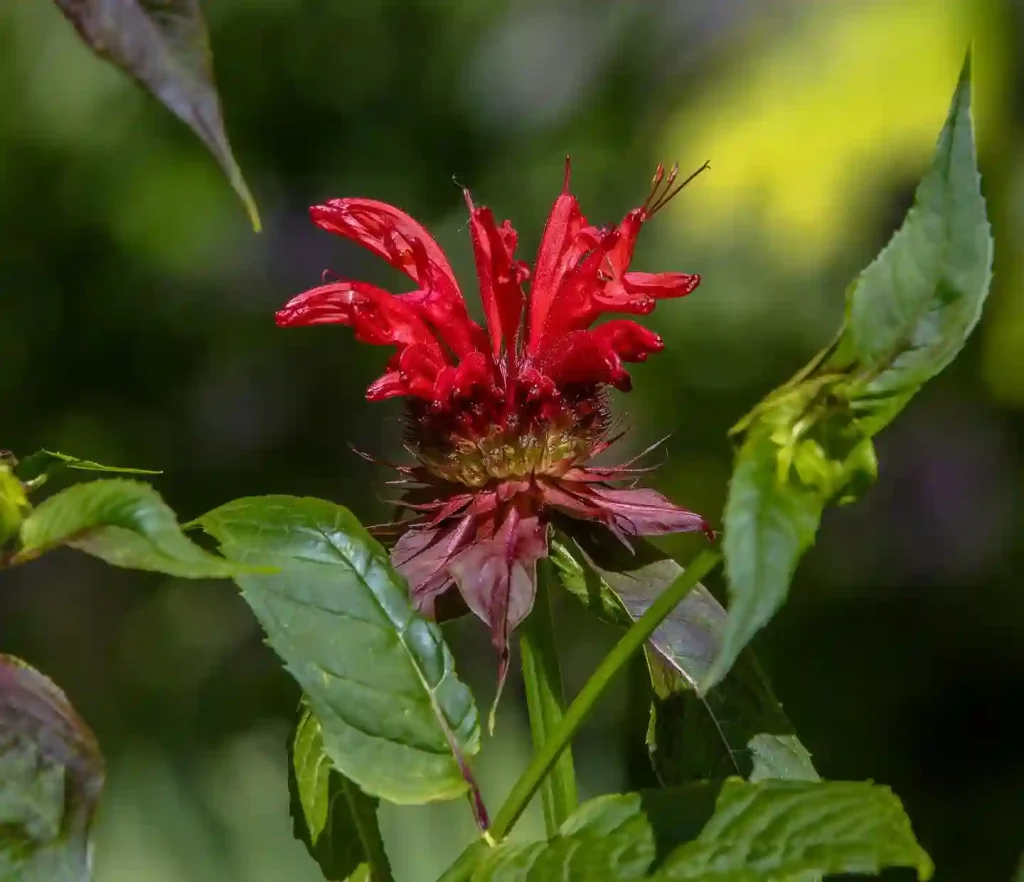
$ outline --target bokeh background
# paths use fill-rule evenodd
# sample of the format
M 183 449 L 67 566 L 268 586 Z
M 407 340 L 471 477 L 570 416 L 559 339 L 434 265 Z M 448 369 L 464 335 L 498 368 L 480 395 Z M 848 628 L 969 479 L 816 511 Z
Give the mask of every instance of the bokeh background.
M 305 207 L 330 196 L 363 195 L 391 201 L 428 223 L 465 280 L 473 277 L 464 206 L 454 179 L 516 224 L 529 257 L 571 152 L 575 187 L 590 218 L 611 221 L 642 200 L 658 159 L 713 167 L 645 230 L 635 262 L 638 269 L 700 271 L 706 282 L 687 300 L 662 304 L 651 322 L 669 341 L 667 352 L 634 370 L 636 392 L 616 403 L 631 425 L 634 450 L 671 432 L 657 484 L 673 498 L 718 520 L 730 467 L 729 425 L 833 336 L 846 285 L 898 225 L 935 142 L 967 43 L 975 39 L 977 124 L 984 183 L 997 240 L 995 285 L 984 319 L 962 356 L 879 439 L 881 479 L 861 502 L 827 514 L 818 544 L 802 564 L 789 604 L 757 643 L 787 709 L 824 776 L 887 782 L 902 796 L 941 882 L 1009 880 L 1024 844 L 1024 760 L 1015 708 L 1024 690 L 1022 479 L 1024 468 L 1024 8 L 1011 0 L 902 0 L 816 3 L 793 0 L 518 0 L 514 2 L 219 0 L 206 6 L 232 145 L 263 211 L 265 231 L 257 236 L 214 163 L 187 129 L 119 73 L 87 53 L 52 3 L 10 0 L 0 9 L 0 445 L 25 454 L 43 445 L 105 462 L 164 469 L 155 483 L 184 518 L 240 495 L 273 492 L 317 495 L 347 504 L 371 523 L 385 518 L 383 475 L 351 454 L 348 443 L 382 456 L 399 456 L 399 409 L 362 399 L 387 354 L 357 346 L 343 328 L 276 330 L 272 311 L 330 268 L 336 275 L 397 284 L 397 273 L 309 224 Z M 297 696 L 231 585 L 117 571 L 64 551 L 0 576 L 0 648 L 24 657 L 60 682 L 96 730 L 110 763 L 95 860 L 99 882 L 271 882 L 320 878 L 287 821 L 284 743 Z M 585 795 L 650 782 L 643 746 L 646 699 L 641 667 L 606 700 L 576 746 Z M 400 880 L 432 880 L 473 834 L 468 808 L 463 804 L 383 811 L 383 822 Z M 488 802 L 497 807 L 529 752 L 519 684 L 511 684 L 479 769 Z M 571 686 L 580 684 L 615 634 L 583 619 L 568 599 L 560 611 Z M 493 690 L 493 663 L 483 630 L 467 620 L 450 627 L 461 667 L 484 704 Z M 685 556 L 696 546 L 683 539 L 667 546 Z

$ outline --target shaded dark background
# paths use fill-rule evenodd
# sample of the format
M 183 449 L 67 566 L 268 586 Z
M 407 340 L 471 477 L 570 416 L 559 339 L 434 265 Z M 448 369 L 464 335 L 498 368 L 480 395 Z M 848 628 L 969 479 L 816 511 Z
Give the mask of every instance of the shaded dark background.
M 24 454 L 44 446 L 111 463 L 164 469 L 155 483 L 184 518 L 239 495 L 273 492 L 317 495 L 347 504 L 370 523 L 385 517 L 383 476 L 350 453 L 348 443 L 384 456 L 399 456 L 398 408 L 366 403 L 361 395 L 387 355 L 355 344 L 345 329 L 276 330 L 272 311 L 330 267 L 337 275 L 397 284 L 397 273 L 309 223 L 305 207 L 332 196 L 362 195 L 397 203 L 430 226 L 471 291 L 471 259 L 459 183 L 520 229 L 523 256 L 532 254 L 570 152 L 576 191 L 591 219 L 611 221 L 642 200 L 657 159 L 714 167 L 644 231 L 636 268 L 702 272 L 706 282 L 687 300 L 662 304 L 652 320 L 670 348 L 634 373 L 636 392 L 616 402 L 631 422 L 634 449 L 671 432 L 658 487 L 717 521 L 731 462 L 726 429 L 830 338 L 841 316 L 844 287 L 898 225 L 935 141 L 967 42 L 975 38 L 977 120 L 984 184 L 996 233 L 996 278 L 987 313 L 963 355 L 879 438 L 880 482 L 860 503 L 829 514 L 786 607 L 758 642 L 778 692 L 825 777 L 884 781 L 902 797 L 942 882 L 1009 879 L 1024 843 L 1024 757 L 1013 712 L 1024 688 L 1024 593 L 1020 590 L 1024 380 L 1024 84 L 1022 8 L 1008 0 L 811 3 L 751 0 L 485 2 L 224 0 L 207 5 L 219 83 L 233 145 L 263 211 L 265 232 L 257 237 L 212 161 L 184 127 L 118 73 L 86 53 L 51 3 L 7 2 L 0 10 L 0 445 Z M 297 696 L 230 585 L 115 571 L 81 555 L 60 552 L 0 577 L 0 645 L 56 678 L 96 729 L 110 762 L 96 858 L 98 882 L 319 879 L 287 822 L 283 742 Z M 644 782 L 646 706 L 640 672 L 611 695 L 577 744 L 581 782 L 586 795 Z M 468 809 L 459 804 L 383 812 L 400 880 L 432 880 L 472 834 Z M 501 708 L 498 737 L 485 743 L 480 777 L 496 808 L 529 752 L 520 696 L 513 686 Z M 571 683 L 579 685 L 615 635 L 584 620 L 568 600 L 562 609 Z M 451 628 L 461 667 L 484 704 L 492 691 L 493 664 L 483 630 L 466 621 Z M 696 546 L 687 539 L 667 544 L 684 556 Z

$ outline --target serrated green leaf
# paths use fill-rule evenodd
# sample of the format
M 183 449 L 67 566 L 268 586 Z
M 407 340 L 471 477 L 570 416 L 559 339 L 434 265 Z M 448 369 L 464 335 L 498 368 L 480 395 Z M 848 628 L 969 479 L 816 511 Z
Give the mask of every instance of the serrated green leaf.
M 648 791 L 599 797 L 585 803 L 563 825 L 557 836 L 548 841 L 498 847 L 487 852 L 477 851 L 478 862 L 471 873 L 461 877 L 475 882 L 557 882 L 627 882 L 649 878 L 650 871 L 676 847 L 697 837 L 703 824 L 712 813 L 717 787 L 700 786 L 694 788 Z
M 886 867 L 911 867 L 925 880 L 932 874 L 932 862 L 917 842 L 901 804 L 888 788 L 869 783 L 778 781 L 751 783 L 731 779 L 713 784 L 601 797 L 583 804 L 551 841 L 483 849 L 476 845 L 467 851 L 445 879 L 476 882 L 622 882 L 693 880 L 704 882 L 788 882 L 816 874 L 834 873 L 875 874 Z
M 888 867 L 908 867 L 916 870 L 919 879 L 931 878 L 933 864 L 915 838 L 902 805 L 889 788 L 866 782 L 825 782 L 765 781 L 753 784 L 733 780 L 725 782 L 715 808 L 715 812 L 696 840 L 676 850 L 653 877 L 656 881 L 695 880 L 702 882 L 763 882 L 767 879 L 787 879 L 806 873 L 839 874 L 875 874 Z
M 725 568 L 731 601 L 719 651 L 700 686 L 701 691 L 707 691 L 722 679 L 758 630 L 766 624 L 785 601 L 793 573 L 802 554 L 813 543 L 826 500 L 824 496 L 793 481 L 780 479 L 778 466 L 779 448 L 768 431 L 755 429 L 747 438 L 739 451 L 730 484 L 724 515 L 724 540 Z
M 818 780 L 809 753 L 800 742 L 751 650 L 744 651 L 731 677 L 701 697 L 693 688 L 701 682 L 719 649 L 726 617 L 725 610 L 704 586 L 698 584 L 655 632 L 646 653 L 655 694 L 648 743 L 655 771 L 664 786 L 679 786 L 701 779 L 719 779 L 738 774 L 753 780 L 772 778 Z M 648 542 L 634 540 L 634 554 L 607 543 L 587 542 L 582 534 L 583 547 L 557 534 L 552 543 L 552 559 L 566 587 L 604 620 L 626 627 L 642 615 L 653 600 L 684 571 L 682 567 Z
M 162 472 L 144 469 L 109 466 L 54 451 L 44 449 L 32 454 L 19 462 L 13 471 L 24 482 L 34 481 L 61 468 L 85 471 L 95 471 L 111 473 L 157 475 Z
M 324 749 L 338 771 L 369 794 L 403 804 L 455 797 L 467 791 L 466 758 L 478 751 L 480 734 L 477 710 L 469 690 L 456 678 L 453 659 L 437 626 L 414 611 L 404 579 L 391 567 L 387 554 L 347 509 L 323 500 L 282 496 L 240 498 L 203 516 L 197 522 L 219 542 L 226 558 L 244 563 L 267 564 L 280 568 L 274 575 L 239 575 L 235 580 L 267 633 L 269 642 L 306 693 L 310 707 L 322 724 Z
M 890 421 L 921 385 L 944 369 L 957 355 L 979 319 L 991 282 L 992 240 L 981 190 L 972 125 L 970 59 L 967 55 L 930 167 L 917 189 L 913 205 L 900 229 L 848 291 L 846 327 L 830 366 L 851 370 L 848 392 L 861 413 L 865 429 L 872 435 Z
M 324 751 L 320 722 L 306 709 L 302 714 L 290 743 L 289 785 L 295 834 L 306 846 L 328 882 L 343 882 L 365 878 L 377 882 L 391 879 L 391 871 L 379 830 L 377 815 L 378 800 L 365 794 L 352 782 L 333 769 Z
M 192 542 L 182 533 L 174 513 L 149 484 L 123 479 L 110 479 L 74 485 L 52 496 L 37 507 L 21 525 L 21 548 L 13 560 L 17 562 L 31 559 L 56 546 L 67 545 L 98 557 L 115 566 L 160 572 L 183 578 L 228 578 L 240 569 L 236 564 L 211 554 Z
M 768 622 L 786 598 L 790 579 L 803 552 L 812 542 L 826 502 L 852 500 L 874 479 L 877 467 L 871 438 L 901 410 L 921 385 L 940 371 L 957 355 L 978 319 L 991 278 L 992 245 L 977 169 L 970 110 L 970 63 L 967 57 L 931 167 L 917 190 L 914 207 L 887 247 L 848 290 L 846 320 L 838 338 L 791 381 L 768 396 L 733 431 L 745 436 L 738 453 L 725 512 L 724 549 L 731 604 L 721 652 L 701 686 L 704 690 L 720 680 L 754 634 Z
M 199 0 L 55 0 L 56 4 L 71 22 L 84 42 L 97 54 L 128 73 L 193 130 L 217 160 L 247 210 L 254 230 L 258 232 L 261 226 L 257 207 L 233 155 L 225 128 L 213 74 L 212 55 L 206 26 Z
M 90 876 L 91 847 L 89 839 L 94 813 L 103 787 L 104 765 L 95 737 L 56 685 L 20 660 L 0 654 L 0 882 L 86 882 Z

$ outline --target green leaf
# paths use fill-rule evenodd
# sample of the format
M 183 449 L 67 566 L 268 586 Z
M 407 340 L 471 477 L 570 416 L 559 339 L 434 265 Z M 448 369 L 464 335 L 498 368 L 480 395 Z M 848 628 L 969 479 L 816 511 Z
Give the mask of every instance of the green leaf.
M 162 472 L 143 469 L 109 466 L 75 457 L 55 451 L 41 450 L 20 461 L 15 468 L 15 474 L 24 482 L 35 481 L 62 468 L 85 471 L 96 471 L 112 473 L 158 475 Z
M 369 879 L 378 882 L 391 879 L 391 871 L 380 834 L 377 818 L 378 800 L 366 795 L 352 782 L 333 769 L 324 751 L 320 722 L 306 709 L 302 714 L 290 745 L 289 787 L 292 799 L 292 813 L 296 837 L 305 844 L 329 882 L 359 879 Z
M 404 579 L 392 568 L 385 551 L 345 508 L 323 500 L 282 496 L 239 499 L 202 516 L 197 522 L 220 543 L 223 554 L 231 560 L 280 568 L 273 574 L 237 575 L 236 580 L 268 636 L 268 640 L 305 692 L 311 709 L 322 724 L 324 749 L 336 769 L 368 793 L 398 803 L 415 803 L 461 795 L 471 780 L 466 758 L 478 751 L 480 734 L 477 710 L 469 690 L 456 678 L 453 659 L 437 626 L 414 611 Z
M 110 479 L 74 485 L 45 500 L 21 524 L 21 548 L 13 561 L 20 562 L 31 559 L 58 545 L 67 545 L 98 557 L 115 566 L 154 571 L 185 578 L 228 578 L 239 570 L 236 564 L 211 554 L 189 540 L 181 531 L 174 513 L 150 485 L 125 479 Z
M 25 517 L 31 509 L 22 481 L 17 477 L 7 463 L 0 462 L 0 548 L 17 535 Z
M 785 601 L 793 573 L 802 554 L 813 542 L 826 500 L 822 494 L 792 481 L 779 479 L 779 448 L 769 433 L 756 429 L 747 438 L 740 450 L 731 480 L 724 515 L 724 540 L 725 566 L 731 601 L 719 651 L 700 686 L 705 692 L 722 679 L 757 631 L 766 624 Z
M 261 226 L 257 207 L 231 151 L 215 84 L 209 39 L 199 0 L 55 0 L 56 4 L 72 23 L 82 39 L 95 53 L 128 73 L 193 130 L 217 160 L 247 210 L 254 230 L 259 232 Z
M 886 867 L 911 867 L 925 880 L 932 874 L 932 862 L 917 842 L 901 804 L 889 789 L 866 782 L 728 781 L 674 789 L 600 797 L 583 805 L 550 841 L 501 846 L 486 850 L 474 845 L 457 863 L 458 875 L 450 871 L 443 879 L 475 882 L 590 882 L 597 879 L 613 882 L 696 880 L 703 882 L 764 882 L 768 880 L 795 880 L 811 874 L 838 873 L 875 874 Z
M 766 781 L 754 784 L 727 780 L 716 803 L 715 812 L 697 839 L 673 853 L 654 877 L 659 882 L 674 880 L 700 880 L 704 882 L 758 882 L 768 879 L 783 879 L 805 873 L 842 874 L 875 874 L 888 867 L 915 868 L 919 879 L 931 878 L 933 863 L 916 840 L 902 805 L 889 788 L 866 782 L 822 782 Z
M 738 774 L 756 781 L 769 777 L 816 781 L 818 777 L 806 748 L 800 742 L 751 650 L 744 651 L 731 677 L 701 696 L 695 690 L 718 652 L 726 619 L 725 610 L 704 586 L 698 585 L 656 631 L 648 647 L 647 658 L 655 694 L 648 742 L 655 771 L 664 786 L 678 786 L 701 779 L 719 779 Z M 588 541 L 583 533 L 577 536 L 583 547 L 557 535 L 552 544 L 552 558 L 567 588 L 606 621 L 627 627 L 644 613 L 652 601 L 684 571 L 680 566 L 650 543 L 634 540 L 634 554 L 613 544 Z
M 53 682 L 18 659 L 0 654 L 0 882 L 84 882 L 90 878 L 91 847 L 89 839 L 94 813 L 103 787 L 105 766 L 93 733 L 69 703 L 63 692 Z
M 675 848 L 697 837 L 705 820 L 712 814 L 717 787 L 700 786 L 695 788 L 649 791 L 599 797 L 585 803 L 563 825 L 558 834 L 549 841 L 501 846 L 488 851 L 476 850 L 477 863 L 470 874 L 464 867 L 461 878 L 473 882 L 577 882 L 624 882 L 649 878 L 649 871 Z
M 967 56 L 931 166 L 916 192 L 915 204 L 887 247 L 848 290 L 846 322 L 837 339 L 789 382 L 768 396 L 732 432 L 743 435 L 726 504 L 724 549 L 731 604 L 721 651 L 701 685 L 704 690 L 722 679 L 743 648 L 784 602 L 798 560 L 813 540 L 826 502 L 853 500 L 874 478 L 877 467 L 871 438 L 897 414 L 923 383 L 938 373 L 956 356 L 979 318 L 991 277 L 992 243 L 978 176 L 970 110 L 970 60 Z
M 981 190 L 972 125 L 970 59 L 968 53 L 930 167 L 916 191 L 914 203 L 903 224 L 886 247 L 849 289 L 845 330 L 830 366 L 851 369 L 850 396 L 864 415 L 865 426 L 872 434 L 890 421 L 922 384 L 936 375 L 955 358 L 978 321 L 991 282 L 993 244 Z

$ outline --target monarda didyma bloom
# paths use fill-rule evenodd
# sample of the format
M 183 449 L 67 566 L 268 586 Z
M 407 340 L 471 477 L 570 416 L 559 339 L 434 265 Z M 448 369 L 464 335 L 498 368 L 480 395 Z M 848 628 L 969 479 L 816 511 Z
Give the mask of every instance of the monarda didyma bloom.
M 352 327 L 359 341 L 396 348 L 384 374 L 369 386 L 366 398 L 376 401 L 403 395 L 407 401 L 407 446 L 418 464 L 399 467 L 409 488 L 402 502 L 415 516 L 398 523 L 401 533 L 392 551 L 392 562 L 407 578 L 416 606 L 431 617 L 438 599 L 455 585 L 469 608 L 489 626 L 500 661 L 499 683 L 507 670 L 509 635 L 531 610 L 536 592 L 536 562 L 548 555 L 548 522 L 556 513 L 597 523 L 628 546 L 630 537 L 697 531 L 714 536 L 706 520 L 651 489 L 634 486 L 638 469 L 587 465 L 611 443 L 605 388 L 631 389 L 625 362 L 640 362 L 664 347 L 660 337 L 632 320 L 616 318 L 594 325 L 607 314 L 648 315 L 658 300 L 686 296 L 698 286 L 699 275 L 629 271 L 639 229 L 694 176 L 676 185 L 676 167 L 666 176 L 660 165 L 647 200 L 611 229 L 589 226 L 569 188 L 568 161 L 564 187 L 550 211 L 533 271 L 513 256 L 518 236 L 507 220 L 498 226 L 489 208 L 476 206 L 465 192 L 486 329 L 471 319 L 454 273 L 438 244 L 417 221 L 393 206 L 367 199 L 336 199 L 310 209 L 317 226 L 359 243 L 411 278 L 415 290 L 396 295 L 362 281 L 334 281 L 294 297 L 277 315 L 278 326 L 338 323 Z

